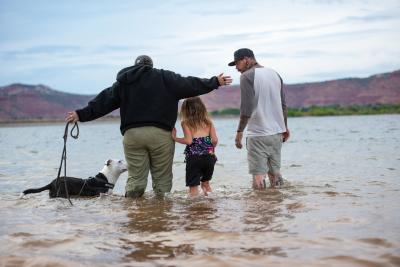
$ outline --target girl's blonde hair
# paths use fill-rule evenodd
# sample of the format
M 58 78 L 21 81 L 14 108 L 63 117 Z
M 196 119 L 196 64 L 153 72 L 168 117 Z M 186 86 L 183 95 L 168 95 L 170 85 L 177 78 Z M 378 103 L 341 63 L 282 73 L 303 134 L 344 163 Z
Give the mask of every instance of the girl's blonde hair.
M 212 123 L 210 119 L 206 108 L 200 97 L 193 97 L 185 99 L 181 107 L 180 115 L 183 122 L 187 124 L 188 127 L 194 130 L 204 127 L 209 127 Z

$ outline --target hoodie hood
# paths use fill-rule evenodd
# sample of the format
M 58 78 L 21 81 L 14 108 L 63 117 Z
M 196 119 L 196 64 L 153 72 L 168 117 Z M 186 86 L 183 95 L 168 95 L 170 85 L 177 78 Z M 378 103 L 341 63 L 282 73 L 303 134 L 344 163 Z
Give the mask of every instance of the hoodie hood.
M 132 83 L 138 80 L 143 74 L 152 70 L 153 68 L 149 66 L 143 65 L 135 65 L 133 66 L 127 67 L 119 71 L 117 75 L 117 81 L 126 84 Z

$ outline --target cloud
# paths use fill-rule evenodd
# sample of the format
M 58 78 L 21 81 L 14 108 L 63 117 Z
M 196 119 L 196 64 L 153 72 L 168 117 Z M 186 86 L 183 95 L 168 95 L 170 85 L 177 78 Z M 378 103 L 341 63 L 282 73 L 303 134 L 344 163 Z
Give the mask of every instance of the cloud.
M 185 42 L 186 45 L 194 46 L 203 45 L 218 45 L 225 44 L 229 42 L 238 42 L 241 40 L 247 40 L 252 39 L 255 35 L 259 34 L 255 32 L 242 32 L 240 33 L 224 34 L 210 35 L 203 37 L 198 38 L 200 39 L 195 39 Z
M 0 51 L 0 56 L 5 55 L 11 57 L 20 57 L 36 55 L 41 54 L 39 55 L 47 54 L 51 55 L 52 54 L 78 54 L 82 51 L 82 47 L 76 46 L 71 46 L 49 45 L 45 45 L 43 46 L 35 46 L 17 50 L 6 50 Z
M 353 67 L 357 73 L 357 65 L 362 65 L 372 71 L 381 72 L 392 66 L 400 66 L 398 44 L 400 40 L 400 3 L 396 0 L 374 1 L 370 0 L 356 1 L 303 0 L 265 1 L 261 0 L 241 1 L 221 0 L 217 1 L 205 0 L 201 1 L 179 0 L 130 1 L 124 0 L 113 3 L 106 1 L 80 1 L 76 0 L 57 2 L 46 0 L 34 2 L 0 0 L 0 35 L 2 39 L 0 46 L 0 84 L 30 80 L 39 83 L 48 84 L 57 89 L 79 88 L 92 93 L 108 83 L 119 69 L 132 63 L 138 54 L 150 54 L 158 67 L 171 69 L 185 74 L 205 77 L 223 71 L 238 74 L 225 64 L 232 59 L 233 51 L 241 47 L 253 48 L 258 60 L 279 67 L 283 74 L 296 82 L 332 75 L 349 75 Z M 378 64 L 393 61 L 392 65 Z M 327 70 L 319 75 L 316 70 Z M 346 63 L 347 69 L 340 73 Z M 373 66 L 382 66 L 380 70 Z
M 290 55 L 292 57 L 301 58 L 305 58 L 318 57 L 325 56 L 329 54 L 327 51 L 321 50 L 300 50 L 295 52 Z
M 400 20 L 400 18 L 397 13 L 396 15 L 390 10 L 391 11 L 380 12 L 376 12 L 368 14 L 361 16 L 349 16 L 338 22 L 340 23 L 344 23 L 363 22 L 382 22 L 392 20 Z
M 171 8 L 178 11 L 183 10 L 191 16 L 196 15 L 204 17 L 217 16 L 217 17 L 234 16 L 236 17 L 247 13 L 251 12 L 252 5 L 262 5 L 264 1 L 260 1 L 253 0 L 250 6 L 249 2 L 244 3 L 240 1 L 222 0 L 215 1 L 205 0 L 201 1 L 182 0 L 177 1 L 168 1 L 169 5 L 163 7 Z
M 375 36 L 378 34 L 390 33 L 394 31 L 392 29 L 378 28 L 372 28 L 372 29 L 350 30 L 340 30 L 342 31 L 323 33 L 315 36 L 307 37 L 309 41 L 310 40 L 318 41 L 327 40 L 335 40 L 337 43 L 349 41 L 349 39 L 359 40 L 360 38 L 364 38 L 370 36 Z
M 8 83 L 19 82 L 29 84 L 42 84 L 44 80 L 46 85 L 54 89 L 67 92 L 82 94 L 94 94 L 111 85 L 115 80 L 115 75 L 119 69 L 108 65 L 94 64 L 83 64 L 78 66 L 62 65 L 47 67 L 40 67 L 33 69 L 26 69 L 13 74 L 9 74 L 5 77 L 12 81 Z
M 283 53 L 277 53 L 261 52 L 263 53 L 259 53 L 255 55 L 257 59 L 258 58 L 281 58 L 287 56 Z
M 347 78 L 363 78 L 368 77 L 372 75 L 382 73 L 382 69 L 387 70 L 384 72 L 390 72 L 398 70 L 400 66 L 397 64 L 393 64 L 393 62 L 385 62 L 380 64 L 364 67 L 362 66 L 357 68 L 353 67 L 348 68 L 344 67 L 339 70 L 325 71 L 310 73 L 304 75 L 305 79 L 309 81 L 323 81 L 337 79 L 338 77 Z
M 195 48 L 191 48 L 183 49 L 181 53 L 190 54 L 209 53 L 215 52 L 215 48 L 209 48 L 197 47 L 193 47 Z
M 89 57 L 97 56 L 100 60 L 109 56 L 107 55 L 116 56 L 133 56 L 136 54 L 144 53 L 150 49 L 154 49 L 154 46 L 125 46 L 111 45 L 89 46 L 85 47 L 81 46 L 61 45 L 41 45 L 24 48 L 26 49 L 10 50 L 6 49 L 0 50 L 0 59 L 6 61 L 12 61 L 10 60 L 21 61 L 35 59 L 43 61 L 47 59 L 56 63 L 61 60 L 66 59 L 70 62 L 74 61 L 79 62 L 88 58 Z

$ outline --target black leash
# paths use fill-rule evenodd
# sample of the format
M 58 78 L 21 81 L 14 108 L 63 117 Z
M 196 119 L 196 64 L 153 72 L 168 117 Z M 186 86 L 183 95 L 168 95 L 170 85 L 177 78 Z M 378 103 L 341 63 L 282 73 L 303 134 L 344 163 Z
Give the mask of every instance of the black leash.
M 60 166 L 58 172 L 57 180 L 56 184 L 59 185 L 59 180 L 63 163 L 64 161 L 64 182 L 66 194 L 69 201 L 71 205 L 73 205 L 69 195 L 67 184 L 66 173 L 66 154 L 67 154 L 66 150 L 66 146 L 68 134 L 68 127 L 70 122 L 67 122 L 65 129 L 63 138 L 64 140 L 64 146 L 61 159 Z M 75 139 L 77 139 L 79 135 L 79 127 L 77 122 L 75 122 L 73 127 L 70 132 L 71 137 Z M 73 134 L 73 132 L 76 127 L 76 134 Z M 58 188 L 57 193 L 58 196 L 59 192 L 60 188 Z

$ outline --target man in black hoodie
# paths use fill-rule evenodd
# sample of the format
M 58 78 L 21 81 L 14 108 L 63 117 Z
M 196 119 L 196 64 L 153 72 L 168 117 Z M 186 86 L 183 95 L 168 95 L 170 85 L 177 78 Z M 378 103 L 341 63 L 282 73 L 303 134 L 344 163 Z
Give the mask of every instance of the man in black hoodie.
M 105 89 L 101 92 L 83 108 L 67 113 L 66 121 L 73 122 L 79 121 L 83 122 L 94 120 L 107 114 L 120 107 L 121 124 L 120 129 L 123 137 L 124 152 L 128 167 L 128 178 L 126 186 L 126 197 L 141 197 L 146 190 L 148 173 L 151 172 L 153 189 L 156 194 L 162 194 L 171 190 L 172 184 L 172 167 L 175 145 L 170 132 L 174 128 L 177 118 L 179 100 L 208 93 L 220 86 L 229 85 L 232 81 L 231 77 L 221 74 L 208 79 L 203 79 L 195 77 L 185 77 L 170 71 L 153 68 L 152 58 L 143 54 L 135 60 L 135 65 L 121 70 L 117 75 L 116 82 L 110 87 Z

